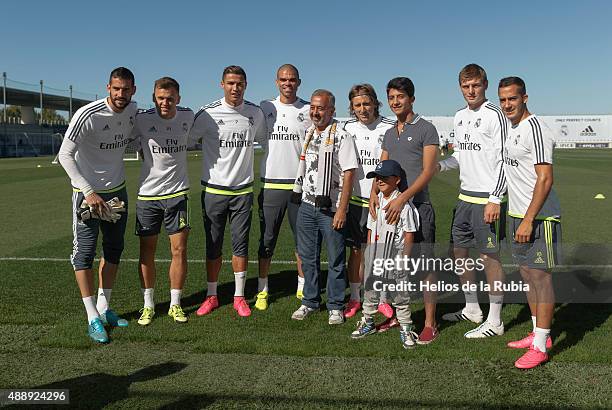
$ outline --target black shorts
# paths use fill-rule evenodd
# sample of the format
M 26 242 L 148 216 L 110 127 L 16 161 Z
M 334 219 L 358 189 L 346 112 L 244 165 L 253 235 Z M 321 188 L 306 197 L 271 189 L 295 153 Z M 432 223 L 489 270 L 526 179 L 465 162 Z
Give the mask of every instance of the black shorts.
M 248 245 L 252 214 L 253 196 L 253 192 L 237 195 L 229 195 L 215 194 L 202 190 L 201 199 L 206 240 L 206 255 L 208 259 L 216 259 L 222 256 L 223 241 L 226 224 L 228 217 L 231 225 L 232 251 L 234 256 L 244 257 L 248 256 Z
M 345 241 L 347 246 L 355 248 L 359 248 L 366 244 L 368 231 L 367 224 L 369 216 L 369 207 L 349 203 L 346 224 L 346 231 L 347 235 Z
M 430 203 L 414 203 L 419 215 L 420 223 L 419 229 L 415 234 L 414 239 L 414 243 L 412 251 L 412 256 L 416 258 L 417 257 L 422 256 L 426 258 L 434 258 L 435 232 L 436 232 L 435 219 L 435 213 L 433 207 Z
M 557 221 L 545 220 L 534 220 L 532 234 L 529 242 L 525 243 L 518 243 L 513 240 L 512 249 L 513 258 L 517 264 L 531 268 L 543 270 L 549 270 L 561 263 L 561 223 Z M 510 222 L 512 230 L 513 238 L 519 226 L 523 220 L 520 218 L 510 217 Z
M 71 255 L 71 262 L 75 271 L 88 269 L 92 268 L 93 262 L 96 255 L 96 249 L 99 232 L 102 232 L 102 241 L 103 255 L 105 260 L 113 264 L 119 264 L 121 255 L 124 248 L 124 236 L 127 225 L 128 211 L 128 201 L 126 189 L 125 186 L 115 191 L 98 194 L 105 202 L 115 197 L 124 202 L 126 211 L 121 214 L 121 218 L 115 223 L 92 218 L 84 222 L 78 219 L 77 214 L 81 205 L 84 200 L 84 196 L 82 192 L 73 192 L 72 202 L 73 210 L 73 251 Z
M 260 234 L 259 257 L 267 258 L 271 258 L 276 246 L 280 229 L 286 212 L 294 238 L 295 247 L 297 250 L 296 224 L 299 205 L 291 202 L 290 200 L 293 190 L 271 189 L 262 189 L 258 197 L 260 228 Z
M 507 202 L 502 202 L 499 221 L 489 224 L 484 222 L 484 212 L 485 204 L 477 204 L 459 200 L 455 206 L 451 228 L 452 243 L 459 248 L 476 248 L 481 254 L 494 254 L 498 253 L 500 249 L 499 242 L 505 238 L 505 227 L 507 206 Z
M 144 200 L 138 199 L 136 207 L 136 235 L 143 236 L 156 235 L 160 233 L 162 222 L 169 236 L 185 229 L 190 229 L 190 216 L 188 199 L 188 195 L 184 194 L 176 197 L 156 200 Z

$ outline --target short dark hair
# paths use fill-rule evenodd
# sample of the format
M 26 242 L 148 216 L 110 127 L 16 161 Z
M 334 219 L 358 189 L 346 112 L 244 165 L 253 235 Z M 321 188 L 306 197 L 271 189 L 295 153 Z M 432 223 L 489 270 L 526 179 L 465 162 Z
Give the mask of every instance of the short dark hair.
M 231 65 L 226 67 L 225 67 L 222 74 L 222 80 L 224 80 L 225 76 L 229 74 L 234 74 L 243 76 L 243 77 L 246 82 L 247 78 L 246 73 L 242 67 L 235 65 Z
M 130 80 L 134 86 L 135 82 L 135 78 L 134 75 L 130 69 L 123 67 L 118 67 L 111 71 L 109 78 L 109 84 L 111 83 L 112 79 L 113 78 L 117 78 L 125 80 Z
M 404 92 L 410 97 L 414 97 L 415 92 L 415 88 L 413 82 L 409 78 L 405 77 L 396 77 L 389 81 L 387 85 L 387 95 L 391 89 L 396 89 Z
M 294 65 L 290 64 L 287 63 L 280 66 L 277 71 L 277 75 L 278 77 L 278 73 L 283 70 L 291 70 L 295 72 L 296 76 L 298 79 L 300 78 L 299 71 Z
M 375 107 L 375 116 L 378 117 L 379 115 L 379 109 L 381 105 L 380 101 L 378 100 L 377 95 L 372 85 L 366 83 L 354 85 L 351 89 L 349 93 L 349 111 L 350 115 L 354 115 L 354 111 L 352 107 L 352 98 L 359 96 L 368 96 L 371 100 Z
M 482 67 L 477 64 L 472 63 L 467 65 L 460 71 L 459 76 L 459 84 L 463 80 L 478 79 L 476 78 L 482 79 L 483 82 L 487 82 L 487 76 L 486 71 Z
M 516 85 L 519 87 L 519 91 L 521 95 L 525 95 L 526 93 L 526 87 L 525 83 L 520 77 L 514 76 L 510 76 L 508 77 L 502 78 L 499 83 L 498 89 L 504 87 L 513 86 L 511 85 Z
M 178 82 L 174 79 L 170 77 L 162 77 L 155 81 L 154 86 L 154 91 L 159 88 L 160 89 L 175 89 L 179 94 L 180 90 L 180 87 Z

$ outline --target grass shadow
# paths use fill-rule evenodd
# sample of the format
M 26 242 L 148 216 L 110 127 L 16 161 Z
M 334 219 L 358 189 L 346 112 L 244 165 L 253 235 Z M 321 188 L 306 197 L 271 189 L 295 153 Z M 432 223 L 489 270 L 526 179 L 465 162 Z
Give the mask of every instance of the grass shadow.
M 129 391 L 132 384 L 136 382 L 144 382 L 169 376 L 179 372 L 186 368 L 188 364 L 175 362 L 168 362 L 146 367 L 124 376 L 117 376 L 105 373 L 96 373 L 73 378 L 34 387 L 37 389 L 69 389 L 71 407 L 75 407 L 93 409 L 101 409 L 107 406 L 125 399 L 129 397 Z
M 557 354 L 578 344 L 589 333 L 594 331 L 608 320 L 612 313 L 612 305 L 608 304 L 565 304 L 560 306 L 554 315 L 552 331 L 553 342 L 562 332 L 565 332 L 565 338 L 554 344 L 551 350 L 552 354 Z

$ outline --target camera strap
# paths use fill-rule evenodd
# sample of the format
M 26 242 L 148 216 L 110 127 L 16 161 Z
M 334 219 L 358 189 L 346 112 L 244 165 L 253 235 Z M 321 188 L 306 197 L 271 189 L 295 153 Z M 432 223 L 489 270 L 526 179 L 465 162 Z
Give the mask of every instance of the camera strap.
M 327 138 L 322 138 L 319 146 L 318 159 L 316 195 L 330 196 L 333 180 L 333 155 L 335 147 L 337 126 L 337 122 L 333 122 L 327 134 Z M 305 159 L 307 151 L 312 141 L 316 128 L 314 127 L 307 133 L 302 151 L 298 168 L 298 174 L 294 186 L 294 192 L 301 193 L 303 189 L 303 182 L 306 172 L 306 166 Z

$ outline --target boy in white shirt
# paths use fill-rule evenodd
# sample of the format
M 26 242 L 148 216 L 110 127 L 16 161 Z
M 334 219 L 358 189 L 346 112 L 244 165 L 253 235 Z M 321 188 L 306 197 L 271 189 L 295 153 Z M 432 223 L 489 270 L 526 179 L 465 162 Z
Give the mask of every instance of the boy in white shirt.
M 374 258 L 393 259 L 400 254 L 410 255 L 415 233 L 419 226 L 419 217 L 416 208 L 410 199 L 405 205 L 396 224 L 387 224 L 384 208 L 386 204 L 398 196 L 402 190 L 407 189 L 403 171 L 399 163 L 393 160 L 384 160 L 379 163 L 375 170 L 368 173 L 366 178 L 376 178 L 380 206 L 377 211 L 376 220 L 370 216 L 368 223 L 368 241 L 369 247 L 367 254 L 364 301 L 363 306 L 363 316 L 356 330 L 351 334 L 352 338 L 358 339 L 376 332 L 376 326 L 372 316 L 377 312 L 381 290 L 385 290 L 383 285 L 407 285 L 409 272 L 402 270 L 381 273 L 376 271 L 376 267 L 380 267 Z M 414 327 L 412 323 L 408 291 L 387 288 L 389 298 L 396 309 L 397 315 L 400 325 L 400 335 L 402 346 L 406 349 L 416 346 L 418 335 L 413 331 Z

